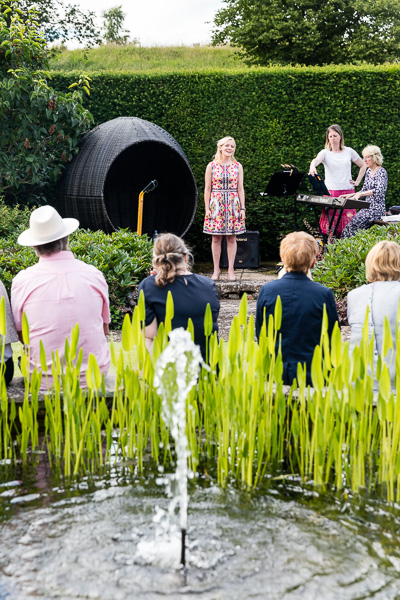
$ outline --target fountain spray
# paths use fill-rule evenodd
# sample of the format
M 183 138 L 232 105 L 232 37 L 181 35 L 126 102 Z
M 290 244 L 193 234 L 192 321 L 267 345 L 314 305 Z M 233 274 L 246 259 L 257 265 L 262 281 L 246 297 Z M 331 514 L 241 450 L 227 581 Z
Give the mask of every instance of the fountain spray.
M 199 347 L 195 345 L 189 332 L 181 327 L 170 332 L 170 342 L 158 359 L 155 370 L 154 384 L 162 399 L 162 409 L 163 417 L 168 425 L 175 442 L 177 459 L 176 478 L 178 485 L 178 499 L 180 510 L 181 547 L 181 564 L 185 567 L 185 542 L 187 527 L 187 516 L 188 498 L 187 489 L 188 467 L 188 447 L 186 433 L 186 399 L 191 389 L 196 385 L 202 359 Z

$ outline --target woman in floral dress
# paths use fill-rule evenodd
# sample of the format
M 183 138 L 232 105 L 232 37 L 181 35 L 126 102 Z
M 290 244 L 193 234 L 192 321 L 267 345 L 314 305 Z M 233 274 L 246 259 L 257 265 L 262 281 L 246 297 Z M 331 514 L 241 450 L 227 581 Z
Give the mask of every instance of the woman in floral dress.
M 366 229 L 370 227 L 374 220 L 379 220 L 386 213 L 385 196 L 388 182 L 387 171 L 382 167 L 383 157 L 379 146 L 369 145 L 362 152 L 367 167 L 367 171 L 362 189 L 358 192 L 353 194 L 346 194 L 341 197 L 358 199 L 365 198 L 370 201 L 370 207 L 360 210 L 352 219 L 342 232 L 342 238 L 354 236 L 358 229 Z
M 226 236 L 228 261 L 228 276 L 231 281 L 235 281 L 234 265 L 237 248 L 236 235 L 245 232 L 245 197 L 243 183 L 243 167 L 234 157 L 236 145 L 233 137 L 227 136 L 217 142 L 217 152 L 212 162 L 208 164 L 205 175 L 205 191 L 204 195 L 205 207 L 204 233 L 212 235 L 212 251 L 214 270 L 212 280 L 218 280 L 220 276 L 220 263 L 222 236 Z

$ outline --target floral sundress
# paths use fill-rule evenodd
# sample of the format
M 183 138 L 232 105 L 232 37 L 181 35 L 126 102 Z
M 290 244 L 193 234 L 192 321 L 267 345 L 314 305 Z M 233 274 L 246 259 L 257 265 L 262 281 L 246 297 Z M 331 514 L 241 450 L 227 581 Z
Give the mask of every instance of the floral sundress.
M 204 223 L 203 232 L 209 234 L 239 234 L 246 231 L 244 223 L 240 218 L 240 203 L 238 192 L 239 163 L 235 161 L 228 165 L 222 165 L 213 160 L 212 164 L 212 179 L 210 203 L 211 216 L 204 219 Z

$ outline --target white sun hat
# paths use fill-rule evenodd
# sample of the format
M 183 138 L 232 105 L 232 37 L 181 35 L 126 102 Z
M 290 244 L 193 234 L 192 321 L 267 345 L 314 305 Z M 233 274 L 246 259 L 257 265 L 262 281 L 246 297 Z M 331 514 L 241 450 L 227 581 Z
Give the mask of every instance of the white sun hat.
M 79 227 L 79 221 L 74 218 L 62 218 L 55 208 L 49 205 L 45 205 L 40 207 L 32 212 L 30 218 L 30 228 L 21 233 L 18 238 L 18 243 L 23 246 L 37 246 L 49 243 L 58 240 L 71 234 Z

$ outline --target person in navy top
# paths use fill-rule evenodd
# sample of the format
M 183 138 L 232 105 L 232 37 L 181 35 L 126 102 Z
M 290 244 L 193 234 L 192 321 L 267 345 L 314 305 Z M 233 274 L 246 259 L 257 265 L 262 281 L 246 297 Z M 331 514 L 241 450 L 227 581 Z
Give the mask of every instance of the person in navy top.
M 301 363 L 306 366 L 307 384 L 312 385 L 310 373 L 312 359 L 315 347 L 320 343 L 320 339 L 324 304 L 326 308 L 328 319 L 328 331 L 331 336 L 335 323 L 339 321 L 333 291 L 314 281 L 306 274 L 314 266 L 318 252 L 318 244 L 312 236 L 304 232 L 295 232 L 286 236 L 282 241 L 280 247 L 280 255 L 286 271 L 282 278 L 266 283 L 261 289 L 258 297 L 256 313 L 256 333 L 259 338 L 265 312 L 265 319 L 268 324 L 269 315 L 274 315 L 276 300 L 280 295 L 282 306 L 282 321 L 277 343 L 277 351 L 281 340 L 283 367 L 283 383 L 290 385 L 297 376 L 297 364 Z
M 194 340 L 200 347 L 204 360 L 206 356 L 206 340 L 204 332 L 204 318 L 207 304 L 210 304 L 213 323 L 213 332 L 218 330 L 217 320 L 220 308 L 220 303 L 214 281 L 206 277 L 192 273 L 189 267 L 190 253 L 183 240 L 173 234 L 166 233 L 156 237 L 153 253 L 153 265 L 156 273 L 145 279 L 139 284 L 139 293 L 143 289 L 145 300 L 146 313 L 145 322 L 145 335 L 147 348 L 151 352 L 154 338 L 156 337 L 159 324 L 165 320 L 166 306 L 168 292 L 171 292 L 174 304 L 174 316 L 172 320 L 172 328 L 187 327 L 189 317 L 192 321 L 194 328 Z

